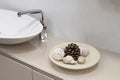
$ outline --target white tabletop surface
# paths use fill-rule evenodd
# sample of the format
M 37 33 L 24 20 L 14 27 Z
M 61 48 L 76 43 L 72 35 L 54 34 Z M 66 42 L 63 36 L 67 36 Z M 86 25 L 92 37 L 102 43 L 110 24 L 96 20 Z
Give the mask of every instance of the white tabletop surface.
M 40 42 L 37 36 L 36 38 L 35 38 L 28 42 L 22 44 L 16 45 L 0 45 L 0 51 L 4 52 L 2 53 L 7 55 L 9 55 L 8 56 L 20 61 L 23 62 L 29 66 L 30 65 L 39 70 L 41 70 L 49 73 L 61 78 L 65 80 L 120 80 L 120 54 L 118 54 L 111 52 L 99 49 L 97 50 L 99 51 L 101 56 L 100 60 L 98 64 L 88 69 L 83 70 L 79 70 L 75 71 L 76 70 L 70 70 L 64 69 L 58 66 L 51 62 L 48 55 L 50 50 L 56 45 L 64 42 L 71 41 L 66 39 L 53 36 L 49 35 L 48 42 L 44 43 Z

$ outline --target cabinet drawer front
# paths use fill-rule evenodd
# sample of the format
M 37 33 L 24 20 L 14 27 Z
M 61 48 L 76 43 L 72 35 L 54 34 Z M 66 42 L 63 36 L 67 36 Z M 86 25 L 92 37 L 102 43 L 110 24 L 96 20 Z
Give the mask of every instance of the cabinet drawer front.
M 4 56 L 0 55 L 0 80 L 32 80 L 32 69 L 28 68 L 28 67 L 23 65 L 19 63 Z

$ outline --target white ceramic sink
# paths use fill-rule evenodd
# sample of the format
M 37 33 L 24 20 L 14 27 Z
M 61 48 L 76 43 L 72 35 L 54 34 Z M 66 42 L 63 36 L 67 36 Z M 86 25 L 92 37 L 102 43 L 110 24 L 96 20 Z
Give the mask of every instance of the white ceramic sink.
M 13 11 L 5 10 L 0 9 L 0 44 L 15 44 L 24 42 L 29 40 L 35 37 L 36 36 L 42 31 L 43 27 L 41 23 L 37 20 L 36 19 L 31 17 L 27 15 L 23 15 L 20 17 L 17 16 L 17 12 Z

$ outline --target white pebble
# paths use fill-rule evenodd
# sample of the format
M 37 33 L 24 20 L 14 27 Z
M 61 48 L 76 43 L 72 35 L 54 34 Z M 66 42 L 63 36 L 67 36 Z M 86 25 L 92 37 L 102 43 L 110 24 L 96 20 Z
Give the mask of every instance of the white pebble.
M 78 58 L 78 63 L 81 64 L 85 63 L 86 59 L 84 58 L 86 57 L 80 56 Z
M 89 55 L 89 51 L 87 49 L 83 49 L 81 53 L 80 54 L 81 56 L 86 57 Z
M 53 51 L 52 55 L 53 59 L 58 60 L 62 60 L 64 56 L 65 53 L 64 52 L 61 48 L 57 48 Z
M 74 57 L 67 55 L 69 56 L 67 56 L 63 58 L 63 62 L 67 64 L 76 64 L 76 61 L 72 58 Z

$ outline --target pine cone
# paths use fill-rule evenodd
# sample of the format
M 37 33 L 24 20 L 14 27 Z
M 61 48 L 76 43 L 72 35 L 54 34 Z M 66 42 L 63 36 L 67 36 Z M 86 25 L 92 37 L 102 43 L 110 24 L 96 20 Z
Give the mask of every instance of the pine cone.
M 66 57 L 68 55 L 72 56 L 74 59 L 75 60 L 77 60 L 80 55 L 80 49 L 78 45 L 73 43 L 69 44 L 68 43 L 67 47 L 65 47 L 64 51 L 65 53 L 64 57 Z

